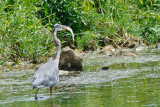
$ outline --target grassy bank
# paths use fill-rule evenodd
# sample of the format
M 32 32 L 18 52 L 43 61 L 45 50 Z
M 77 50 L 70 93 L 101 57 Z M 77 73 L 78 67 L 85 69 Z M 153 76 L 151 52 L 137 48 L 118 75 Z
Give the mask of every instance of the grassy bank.
M 13 0 L 2 0 L 0 4 L 0 50 L 0 63 L 2 64 L 6 61 L 11 60 L 16 62 L 20 60 L 25 60 L 36 61 L 44 57 L 50 56 L 54 53 L 55 47 L 52 42 L 52 38 L 49 33 L 52 32 L 52 28 L 54 24 L 58 23 L 70 26 L 73 30 L 76 35 L 76 48 L 84 50 L 95 48 L 98 46 L 104 46 L 110 44 L 119 45 L 123 46 L 123 42 L 127 39 L 124 38 L 134 37 L 138 37 L 142 38 L 145 43 L 150 44 L 156 44 L 160 42 L 160 1 L 152 0 L 88 0 L 44 0 L 27 0 L 23 1 Z M 59 37 L 62 42 L 62 46 L 70 45 L 71 41 L 71 36 L 64 32 L 61 32 Z

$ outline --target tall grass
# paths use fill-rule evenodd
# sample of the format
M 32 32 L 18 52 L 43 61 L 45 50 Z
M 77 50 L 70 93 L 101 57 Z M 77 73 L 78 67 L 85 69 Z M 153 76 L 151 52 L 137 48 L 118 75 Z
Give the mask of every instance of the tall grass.
M 1 15 L 0 16 L 0 34 L 1 40 L 0 38 L 0 43 L 1 51 L 0 49 L 1 57 L 1 63 L 2 63 L 6 60 L 10 59 L 16 61 L 21 58 L 22 59 L 26 60 L 38 58 L 48 53 L 48 48 L 52 47 L 51 46 L 51 42 L 50 41 L 51 37 L 47 36 L 43 33 L 42 34 L 41 30 L 44 26 L 41 23 L 40 18 L 39 20 L 36 16 L 36 12 L 37 10 L 33 3 L 37 1 L 33 1 L 28 0 L 24 1 L 10 1 L 10 2 L 7 0 L 3 1 L 0 2 L 2 2 L 0 8 L 1 8 L 0 11 Z
M 1 56 L 0 54 L 1 64 L 7 60 L 19 61 L 19 59 L 28 60 L 37 60 L 43 57 L 50 56 L 53 51 L 54 53 L 54 47 L 50 36 L 49 31 L 52 31 L 52 28 L 55 23 L 59 23 L 67 25 L 71 27 L 76 35 L 76 43 L 78 49 L 87 50 L 90 46 L 90 44 L 95 46 L 102 45 L 102 39 L 107 41 L 103 41 L 103 45 L 106 45 L 110 43 L 116 43 L 122 39 L 125 36 L 126 32 L 132 36 L 140 37 L 144 39 L 145 42 L 150 43 L 160 43 L 160 14 L 159 1 L 149 0 L 86 0 L 30 0 L 21 1 L 15 0 L 2 0 L 0 8 L 0 49 Z M 71 37 L 61 36 L 65 33 L 61 33 L 60 38 L 62 42 L 62 46 L 70 45 Z
M 83 10 L 89 18 L 87 19 L 89 23 L 88 23 L 90 27 L 89 31 L 93 31 L 98 35 L 100 32 L 100 38 L 104 37 L 106 39 L 110 40 L 115 43 L 117 43 L 117 41 L 121 41 L 121 39 L 125 36 L 126 32 L 132 36 L 141 37 L 147 43 L 159 43 L 160 41 L 160 14 L 160 10 L 158 3 L 160 4 L 160 2 L 156 2 L 156 3 L 150 0 L 137 0 L 133 1 L 131 0 L 127 1 L 115 0 L 114 1 L 108 0 L 105 1 L 101 0 L 95 1 L 97 0 L 92 0 L 92 2 L 88 0 L 88 1 L 87 5 L 91 7 L 87 10 L 84 9 L 89 8 L 83 6 L 84 10 Z

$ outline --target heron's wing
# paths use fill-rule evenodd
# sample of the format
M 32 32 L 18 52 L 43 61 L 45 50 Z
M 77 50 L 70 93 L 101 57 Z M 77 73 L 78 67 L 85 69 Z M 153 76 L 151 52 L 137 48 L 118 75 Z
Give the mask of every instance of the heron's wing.
M 35 82 L 35 79 L 37 78 L 33 77 L 28 81 L 28 83 L 32 83 L 34 80 Z
M 59 79 L 59 74 L 58 67 L 54 61 L 51 61 L 39 67 L 35 73 L 33 78 L 30 80 L 33 86 L 33 88 L 38 88 L 42 87 L 51 86 L 55 84 L 56 84 Z

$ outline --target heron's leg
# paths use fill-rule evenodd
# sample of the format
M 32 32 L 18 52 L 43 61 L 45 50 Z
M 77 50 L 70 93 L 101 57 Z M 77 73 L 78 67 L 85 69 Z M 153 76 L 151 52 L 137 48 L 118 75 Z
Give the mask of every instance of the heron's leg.
M 53 86 L 50 86 L 50 97 L 52 97 L 53 90 Z
M 37 95 L 39 90 L 39 88 L 38 88 L 35 95 L 35 99 L 37 100 L 38 99 Z

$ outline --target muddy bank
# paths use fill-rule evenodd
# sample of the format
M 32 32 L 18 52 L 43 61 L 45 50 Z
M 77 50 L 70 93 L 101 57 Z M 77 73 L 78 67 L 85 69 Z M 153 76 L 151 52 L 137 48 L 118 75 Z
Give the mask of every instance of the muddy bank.
M 85 51 L 79 50 L 77 49 L 73 50 L 69 48 L 63 48 L 62 50 L 62 54 L 60 60 L 61 65 L 59 65 L 62 73 L 63 74 L 67 73 L 71 71 L 82 71 L 83 69 L 83 58 L 86 54 L 90 53 L 94 53 L 98 55 L 98 54 L 103 55 L 105 55 L 107 57 L 118 57 L 122 56 L 133 57 L 137 57 L 137 53 L 148 50 L 153 49 L 160 49 L 160 44 L 152 46 L 148 46 L 144 44 L 139 44 L 141 45 L 136 45 L 133 47 L 116 47 L 112 45 L 108 45 L 104 47 L 99 47 L 95 50 L 93 51 Z M 28 61 L 15 62 L 7 61 L 1 65 L 0 66 L 0 73 L 11 71 L 19 69 L 19 70 L 30 69 L 36 70 L 40 65 L 53 59 L 54 58 L 50 57 L 48 59 L 44 58 L 42 59 L 47 59 L 36 63 L 35 63 Z M 77 66 L 77 70 L 76 68 Z M 131 43 L 130 44 L 131 46 Z

